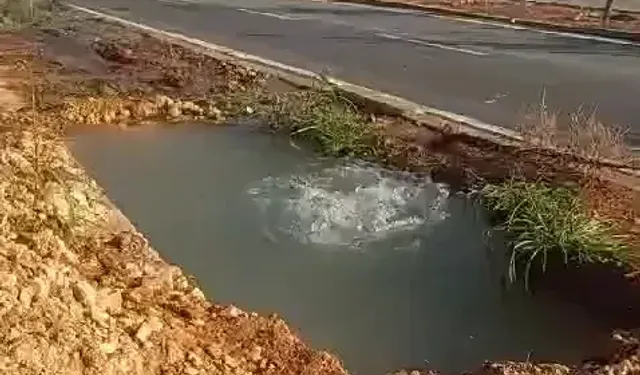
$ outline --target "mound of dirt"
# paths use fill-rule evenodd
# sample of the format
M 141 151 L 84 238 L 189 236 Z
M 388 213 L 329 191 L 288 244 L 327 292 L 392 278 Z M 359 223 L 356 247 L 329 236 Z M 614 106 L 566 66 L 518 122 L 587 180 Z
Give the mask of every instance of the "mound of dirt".
M 244 312 L 233 306 L 213 305 L 181 270 L 164 262 L 141 235 L 109 204 L 102 192 L 75 163 L 65 146 L 54 138 L 29 132 L 5 134 L 1 140 L 0 167 L 2 192 L 0 199 L 0 312 L 0 372 L 8 374 L 190 374 L 346 374 L 338 361 L 326 353 L 311 350 L 292 334 L 284 322 L 276 316 L 264 317 Z

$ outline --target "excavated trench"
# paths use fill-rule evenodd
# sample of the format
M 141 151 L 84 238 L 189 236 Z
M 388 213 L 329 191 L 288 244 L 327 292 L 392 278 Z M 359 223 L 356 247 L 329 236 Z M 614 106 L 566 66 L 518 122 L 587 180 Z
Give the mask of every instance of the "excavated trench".
M 95 128 L 75 131 L 70 144 L 75 155 L 166 259 L 176 263 L 195 276 L 204 292 L 218 303 L 231 303 L 262 314 L 277 312 L 314 347 L 330 349 L 343 359 L 347 368 L 356 374 L 379 374 L 398 369 L 424 366 L 445 372 L 474 370 L 485 360 L 537 360 L 575 363 L 601 350 L 613 327 L 604 324 L 579 306 L 548 289 L 530 295 L 519 285 L 504 283 L 505 257 L 499 240 L 486 237 L 489 224 L 474 202 L 425 177 L 394 172 L 359 162 L 318 158 L 285 140 L 250 131 L 250 127 L 211 127 L 195 125 L 143 127 L 128 131 Z

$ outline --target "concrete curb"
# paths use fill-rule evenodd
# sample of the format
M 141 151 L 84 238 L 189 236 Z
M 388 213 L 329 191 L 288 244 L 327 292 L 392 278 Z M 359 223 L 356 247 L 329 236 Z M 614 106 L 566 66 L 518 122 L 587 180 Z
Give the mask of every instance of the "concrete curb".
M 403 98 L 344 81 L 328 76 L 322 76 L 316 73 L 211 43 L 206 42 L 180 34 L 158 29 L 97 11 L 72 4 L 66 3 L 69 8 L 87 13 L 102 20 L 137 29 L 151 36 L 220 60 L 243 65 L 274 76 L 296 87 L 306 89 L 319 87 L 325 82 L 329 82 L 348 96 L 370 108 L 374 108 L 379 113 L 402 117 L 421 125 L 444 131 L 450 131 L 454 125 L 462 133 L 475 137 L 506 145 L 512 145 L 522 142 L 522 137 L 513 130 L 485 123 L 469 117 L 444 111 L 415 103 Z
M 69 3 L 64 3 L 68 8 L 89 14 L 101 20 L 140 30 L 148 35 L 220 60 L 242 65 L 272 75 L 296 87 L 305 89 L 321 87 L 322 83 L 328 81 L 343 94 L 376 113 L 399 117 L 418 125 L 446 133 L 462 134 L 471 138 L 488 141 L 501 146 L 531 148 L 519 133 L 513 130 L 485 123 L 469 117 L 418 104 L 402 98 L 331 77 L 324 76 L 302 69 L 197 39 L 180 34 L 158 29 Z M 616 161 L 600 159 L 594 160 L 567 152 L 556 148 L 545 148 L 545 151 L 561 156 L 569 156 L 578 162 L 612 168 L 624 173 L 640 176 L 640 167 L 632 167 Z
M 549 31 L 561 33 L 579 34 L 630 42 L 640 42 L 640 32 L 625 31 L 605 28 L 593 28 L 573 26 L 549 22 L 515 18 L 511 18 L 504 16 L 470 12 L 441 6 L 406 3 L 397 1 L 377 0 L 339 0 L 335 3 L 352 3 L 399 9 L 417 10 L 426 12 L 471 19 L 489 21 L 511 25 L 522 26 Z

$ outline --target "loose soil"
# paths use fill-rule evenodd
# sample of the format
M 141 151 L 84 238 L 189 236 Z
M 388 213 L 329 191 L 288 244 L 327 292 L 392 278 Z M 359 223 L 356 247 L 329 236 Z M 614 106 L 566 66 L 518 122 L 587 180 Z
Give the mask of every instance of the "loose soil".
M 505 0 L 351 0 L 351 1 L 377 4 L 392 3 L 400 3 L 449 10 L 466 13 L 504 17 L 513 20 L 522 20 L 537 21 L 550 24 L 569 26 L 579 32 L 582 29 L 602 29 L 602 11 L 586 8 L 582 8 L 566 4 L 554 3 L 540 3 L 527 1 Z M 633 32 L 640 32 L 640 13 L 612 10 L 610 22 L 606 28 L 614 30 Z
M 0 137 L 1 208 L 0 245 L 0 367 L 5 374 L 35 374 L 346 374 L 335 356 L 306 347 L 278 316 L 262 317 L 231 306 L 219 306 L 204 297 L 192 278 L 162 260 L 146 241 L 109 202 L 101 190 L 74 161 L 60 139 L 72 125 L 109 124 L 126 128 L 153 121 L 182 121 L 190 118 L 217 125 L 232 117 L 253 115 L 269 98 L 270 88 L 277 87 L 280 92 L 295 89 L 261 73 L 71 12 L 57 12 L 47 25 L 0 36 L 0 66 L 22 79 L 11 83 L 10 107 L 2 107 L 0 114 L 5 131 Z M 436 177 L 467 188 L 515 176 L 581 186 L 593 205 L 594 215 L 617 220 L 623 232 L 631 233 L 636 224 L 633 184 L 620 184 L 611 170 L 587 174 L 578 161 L 543 152 L 505 147 L 451 133 L 441 133 L 400 120 L 376 115 L 372 124 L 379 134 L 376 155 L 380 161 L 412 171 L 433 173 Z M 503 363 L 487 364 L 473 374 L 625 374 L 640 370 L 640 343 L 628 333 L 615 333 L 611 349 L 573 369 L 559 364 Z M 417 369 L 410 374 L 428 373 Z

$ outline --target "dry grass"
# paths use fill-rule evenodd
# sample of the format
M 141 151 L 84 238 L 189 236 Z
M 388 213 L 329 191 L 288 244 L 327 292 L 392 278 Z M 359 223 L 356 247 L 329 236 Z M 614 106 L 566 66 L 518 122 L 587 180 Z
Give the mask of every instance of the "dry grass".
M 529 112 L 522 123 L 518 124 L 518 130 L 523 136 L 526 142 L 535 147 L 558 149 L 576 155 L 596 164 L 608 161 L 612 161 L 626 165 L 635 165 L 635 161 L 631 151 L 624 140 L 627 130 L 615 125 L 606 124 L 598 120 L 595 111 L 587 112 L 581 108 L 571 115 L 567 124 L 560 123 L 558 114 L 549 110 L 543 93 L 541 102 Z
M 614 125 L 607 125 L 598 120 L 595 112 L 587 113 L 579 111 L 571 115 L 571 120 L 568 127 L 568 140 L 567 147 L 570 151 L 593 160 L 601 160 L 606 159 L 618 161 L 627 164 L 632 164 L 634 160 L 631 151 L 625 142 L 624 138 L 627 130 Z

